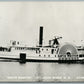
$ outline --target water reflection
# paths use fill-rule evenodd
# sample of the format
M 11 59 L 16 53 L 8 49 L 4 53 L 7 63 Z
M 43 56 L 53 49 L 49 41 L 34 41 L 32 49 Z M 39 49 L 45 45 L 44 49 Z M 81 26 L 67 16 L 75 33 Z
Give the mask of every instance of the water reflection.
M 48 82 L 48 81 L 52 82 L 71 81 L 84 81 L 84 65 L 82 64 L 64 64 L 60 63 L 62 64 L 56 63 L 49 63 L 45 62 L 47 63 L 32 62 L 28 62 L 24 64 L 20 64 L 20 63 L 16 61 L 17 62 L 11 61 L 10 62 L 6 60 L 7 61 L 3 60 L 0 60 L 0 80 L 3 81 L 5 80 L 10 81 L 27 81 L 32 82 L 30 81 L 34 82 L 32 81 L 39 82 Z M 15 78 L 9 79 L 12 77 L 16 77 L 16 80 Z

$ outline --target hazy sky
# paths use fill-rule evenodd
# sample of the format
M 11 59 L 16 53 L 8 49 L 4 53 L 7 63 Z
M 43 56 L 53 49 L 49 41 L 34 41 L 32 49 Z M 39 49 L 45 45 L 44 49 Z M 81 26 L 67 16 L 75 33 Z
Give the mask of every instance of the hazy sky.
M 80 44 L 82 39 L 83 41 L 84 39 L 84 2 L 58 2 L 53 1 L 47 2 L 48 1 L 43 2 L 39 1 L 41 2 L 35 1 L 37 2 L 30 2 L 32 1 L 26 2 L 27 1 L 23 2 L 0 2 L 0 45 L 9 43 L 10 40 L 15 40 L 23 42 L 31 46 L 33 46 L 37 44 L 39 39 L 39 28 L 40 26 L 44 26 L 44 43 L 48 43 L 48 40 L 53 38 L 55 36 L 61 36 L 64 38 L 60 41 L 63 42 L 73 42 L 77 44 Z

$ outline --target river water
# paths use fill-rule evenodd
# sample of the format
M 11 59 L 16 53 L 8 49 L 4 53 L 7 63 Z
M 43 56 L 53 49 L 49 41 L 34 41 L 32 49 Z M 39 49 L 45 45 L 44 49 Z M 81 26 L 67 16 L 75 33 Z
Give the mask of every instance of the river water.
M 62 64 L 56 63 L 50 63 L 44 62 L 46 63 L 32 62 L 28 62 L 24 64 L 20 64 L 19 62 L 9 62 L 1 61 L 0 64 L 0 81 L 2 82 L 6 81 L 11 82 L 11 81 L 16 82 L 20 82 L 18 81 L 23 82 L 77 82 L 77 81 L 81 82 L 79 81 L 83 82 L 84 80 L 84 64 L 69 64 L 65 63 L 67 64 L 62 63 L 64 64 L 60 63 Z

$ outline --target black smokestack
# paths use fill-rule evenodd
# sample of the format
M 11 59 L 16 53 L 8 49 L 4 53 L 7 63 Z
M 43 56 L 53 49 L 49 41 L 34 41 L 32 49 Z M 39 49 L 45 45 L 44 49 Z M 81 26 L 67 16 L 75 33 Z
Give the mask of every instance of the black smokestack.
M 39 46 L 42 47 L 43 41 L 43 26 L 40 26 L 40 30 L 39 37 Z

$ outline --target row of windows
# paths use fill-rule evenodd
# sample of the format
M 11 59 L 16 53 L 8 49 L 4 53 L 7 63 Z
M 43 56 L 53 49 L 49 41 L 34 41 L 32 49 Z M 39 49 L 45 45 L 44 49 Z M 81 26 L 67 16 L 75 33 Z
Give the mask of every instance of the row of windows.
M 44 50 L 42 47 L 42 52 Z M 56 49 L 52 49 L 55 51 L 56 51 Z M 47 52 L 49 49 L 46 49 Z
M 36 50 L 36 53 L 40 53 L 41 51 L 39 49 L 31 48 L 19 47 L 15 47 L 15 50 L 26 50 L 24 49 L 29 50 Z M 53 52 L 57 50 L 55 49 L 51 49 L 51 54 L 55 53 Z M 49 49 L 46 49 L 47 52 Z M 44 50 L 43 48 L 42 51 Z
M 36 48 L 31 48 L 19 47 L 15 47 L 15 50 L 40 50 Z
M 50 57 L 50 55 L 39 55 L 40 58 L 41 56 L 48 57 L 46 56 Z M 56 58 L 56 55 L 55 56 Z
M 77 60 L 79 58 L 59 58 L 59 60 Z
M 18 47 L 14 49 L 19 50 L 24 50 L 25 48 L 20 47 L 22 48 Z
M 79 57 L 84 57 L 84 55 L 79 55 Z
M 54 49 L 51 49 L 51 54 L 54 54 Z M 36 50 L 36 53 L 40 53 L 41 51 L 40 50 Z

